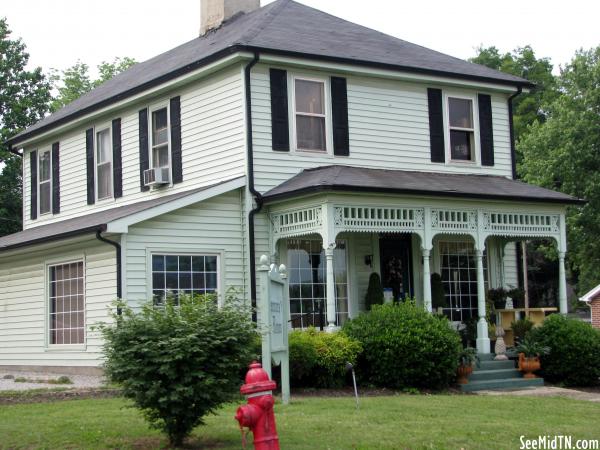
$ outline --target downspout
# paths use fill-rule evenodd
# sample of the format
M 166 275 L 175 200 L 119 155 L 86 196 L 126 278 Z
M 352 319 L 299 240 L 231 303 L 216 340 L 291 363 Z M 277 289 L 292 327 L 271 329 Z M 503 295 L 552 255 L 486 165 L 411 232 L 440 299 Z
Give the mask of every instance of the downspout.
M 516 152 L 514 131 L 513 118 L 513 99 L 522 93 L 522 87 L 518 85 L 517 91 L 512 95 L 508 99 L 509 126 L 510 142 L 511 152 L 512 174 L 512 178 L 515 179 L 517 178 L 516 162 Z
M 253 59 L 245 68 L 244 74 L 245 78 L 246 123 L 247 168 L 248 180 L 247 180 L 249 192 L 253 195 L 256 207 L 249 211 L 248 216 L 249 249 L 250 271 L 251 303 L 253 310 L 253 320 L 256 321 L 256 314 L 255 310 L 257 304 L 256 300 L 257 296 L 255 250 L 255 234 L 254 219 L 256 214 L 262 209 L 263 203 L 263 198 L 260 192 L 256 190 L 254 182 L 253 149 L 251 98 L 251 70 L 259 59 L 259 53 L 255 51 Z
M 122 292 L 122 287 L 121 268 L 122 264 L 121 257 L 121 245 L 118 243 L 103 237 L 101 233 L 105 230 L 105 226 L 96 230 L 96 238 L 100 241 L 106 243 L 115 247 L 116 251 L 116 266 L 117 298 L 121 300 Z M 121 308 L 117 308 L 117 314 L 121 316 Z

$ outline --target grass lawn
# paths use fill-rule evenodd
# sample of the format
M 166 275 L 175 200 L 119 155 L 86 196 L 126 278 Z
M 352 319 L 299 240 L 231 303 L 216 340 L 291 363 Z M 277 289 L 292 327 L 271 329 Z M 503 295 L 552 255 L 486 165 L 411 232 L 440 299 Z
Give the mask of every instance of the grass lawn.
M 276 418 L 282 449 L 488 449 L 519 448 L 521 434 L 531 439 L 541 435 L 572 435 L 574 439 L 600 439 L 598 424 L 600 404 L 562 398 L 496 397 L 461 395 L 401 395 L 384 397 L 369 397 L 361 400 L 361 408 L 357 412 L 352 398 L 327 398 L 309 397 L 297 398 L 288 406 L 276 405 Z M 120 398 L 111 398 L 10 405 L 0 405 L 0 449 L 123 448 L 164 448 L 167 442 L 155 431 L 149 429 L 139 413 Z M 196 429 L 190 443 L 191 448 L 241 449 L 240 433 L 233 416 L 237 405 L 231 404 L 219 411 L 218 415 L 208 417 L 205 425 Z

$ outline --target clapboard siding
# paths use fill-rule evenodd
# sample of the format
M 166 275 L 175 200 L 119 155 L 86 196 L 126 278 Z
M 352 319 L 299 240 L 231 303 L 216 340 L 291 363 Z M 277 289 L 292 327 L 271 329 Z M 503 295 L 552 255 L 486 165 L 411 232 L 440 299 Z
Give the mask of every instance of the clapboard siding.
M 245 149 L 243 85 L 240 66 L 236 65 L 181 89 L 162 95 L 151 101 L 118 111 L 99 121 L 87 124 L 62 136 L 53 136 L 52 141 L 60 141 L 60 165 L 61 213 L 56 215 L 45 215 L 33 221 L 26 214 L 24 227 L 28 228 L 81 215 L 212 184 L 244 175 L 245 171 Z M 181 111 L 183 182 L 168 188 L 141 192 L 139 181 L 139 146 L 138 135 L 139 121 L 138 110 L 177 95 L 181 95 Z M 86 188 L 85 129 L 107 122 L 117 117 L 121 117 L 123 196 L 117 200 L 99 201 L 92 205 L 87 205 Z M 30 186 L 26 180 L 24 188 L 24 211 L 28 211 Z M 29 181 L 29 160 L 26 156 L 24 172 Z M 32 150 L 49 146 L 48 144 L 25 148 L 26 153 Z
M 516 246 L 521 244 L 511 242 L 506 245 L 504 251 L 504 267 L 505 287 L 512 288 L 519 286 L 518 262 L 517 261 L 517 251 Z
M 149 271 L 148 262 L 152 251 L 176 253 L 211 252 L 221 254 L 224 258 L 220 263 L 222 293 L 232 286 L 244 292 L 245 282 L 244 235 L 242 211 L 243 198 L 239 189 L 201 202 L 135 225 L 130 227 L 126 242 L 126 298 L 134 305 L 148 300 L 150 289 L 148 282 Z
M 492 94 L 493 127 L 495 150 L 495 166 L 488 167 L 430 163 L 430 151 L 427 96 L 427 85 L 358 76 L 347 76 L 348 112 L 350 143 L 350 157 L 345 157 L 289 152 L 277 152 L 272 150 L 269 69 L 267 65 L 257 65 L 253 70 L 251 91 L 252 95 L 253 135 L 256 181 L 258 189 L 264 192 L 293 176 L 303 169 L 325 165 L 340 164 L 374 168 L 467 173 L 483 173 L 506 176 L 511 176 L 511 163 L 507 100 L 506 95 Z
M 44 248 L 34 247 L 25 252 L 12 256 L 4 256 L 0 265 L 0 365 L 41 365 L 46 364 L 56 366 L 98 366 L 101 362 L 101 342 L 97 332 L 90 329 L 96 323 L 109 321 L 106 308 L 116 296 L 115 249 L 92 238 L 83 242 L 65 241 Z M 47 348 L 47 313 L 46 264 L 68 262 L 75 259 L 83 259 L 85 268 L 86 345 L 84 350 L 56 350 Z

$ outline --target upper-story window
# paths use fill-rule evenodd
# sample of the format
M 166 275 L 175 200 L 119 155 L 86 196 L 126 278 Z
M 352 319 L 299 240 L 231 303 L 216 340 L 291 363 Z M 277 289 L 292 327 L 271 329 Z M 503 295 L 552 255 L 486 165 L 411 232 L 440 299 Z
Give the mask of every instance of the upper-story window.
M 151 164 L 151 168 L 170 168 L 169 138 L 169 114 L 167 105 L 151 111 Z
M 451 161 L 459 161 L 474 162 L 477 160 L 476 155 L 476 149 L 474 109 L 474 102 L 473 98 L 448 96 L 447 99 L 447 108 L 449 143 L 449 155 Z
M 113 184 L 112 175 L 113 177 L 112 162 L 111 131 L 109 126 L 96 131 L 96 173 L 97 199 L 100 200 L 113 197 Z
M 326 124 L 327 120 L 326 83 L 322 80 L 296 78 L 294 81 L 294 102 L 295 130 L 296 150 L 307 151 L 327 152 L 327 143 Z
M 50 149 L 39 152 L 38 171 L 38 187 L 39 209 L 39 215 L 50 213 L 52 208 L 52 198 L 51 194 L 52 190 L 52 166 L 51 168 L 52 162 L 51 153 Z

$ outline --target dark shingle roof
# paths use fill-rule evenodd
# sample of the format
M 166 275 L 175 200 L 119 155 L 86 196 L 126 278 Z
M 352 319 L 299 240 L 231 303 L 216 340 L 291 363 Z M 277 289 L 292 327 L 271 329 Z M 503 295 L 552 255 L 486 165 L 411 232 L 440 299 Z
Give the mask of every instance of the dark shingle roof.
M 396 170 L 374 169 L 336 165 L 337 166 L 326 166 L 305 170 L 274 188 L 264 194 L 265 202 L 323 191 L 359 191 L 416 195 L 470 198 L 569 204 L 582 203 L 582 201 L 569 195 L 499 176 L 462 174 L 453 174 Z
M 79 116 L 115 102 L 197 68 L 236 51 L 247 50 L 295 56 L 304 56 L 393 69 L 494 82 L 513 85 L 532 86 L 527 80 L 437 52 L 344 20 L 290 0 L 279 0 L 250 13 L 235 16 L 215 30 L 144 62 L 137 64 L 12 138 L 10 142 L 15 143 Z
M 111 222 L 154 207 L 212 188 L 222 183 L 207 186 L 170 195 L 106 210 L 31 228 L 9 235 L 0 238 L 0 252 L 15 248 L 31 245 L 38 243 L 70 237 L 105 229 L 106 225 Z

